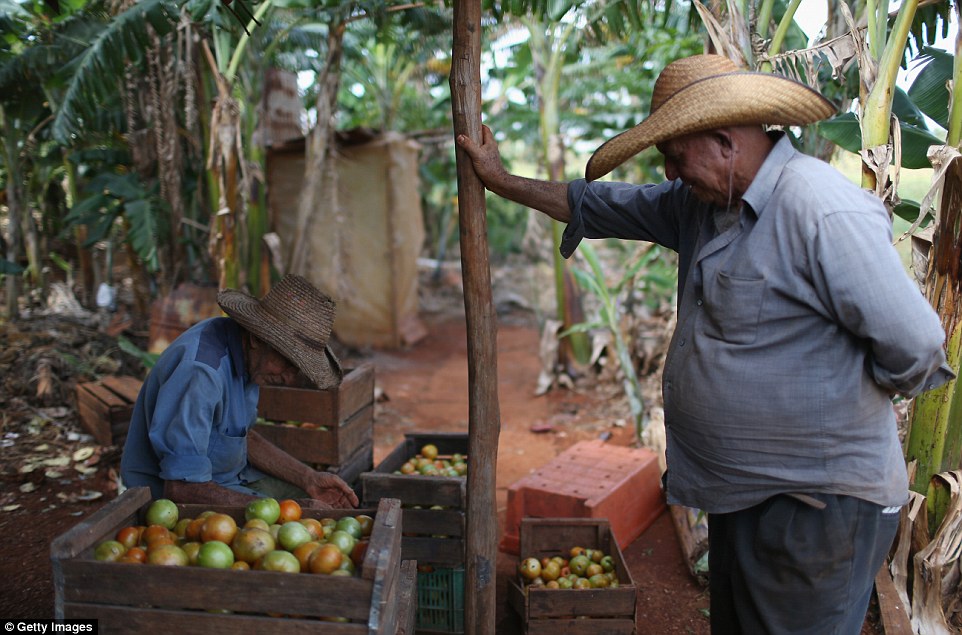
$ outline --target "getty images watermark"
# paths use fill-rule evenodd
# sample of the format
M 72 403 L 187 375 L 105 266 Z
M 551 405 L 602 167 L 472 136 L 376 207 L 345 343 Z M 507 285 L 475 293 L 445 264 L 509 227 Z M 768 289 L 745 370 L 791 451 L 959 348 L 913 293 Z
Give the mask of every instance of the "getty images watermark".
M 3 620 L 3 633 L 37 633 L 41 634 L 54 633 L 69 633 L 74 634 L 85 633 L 98 634 L 98 621 L 94 619 L 90 620 L 80 619 L 65 619 L 63 620 Z

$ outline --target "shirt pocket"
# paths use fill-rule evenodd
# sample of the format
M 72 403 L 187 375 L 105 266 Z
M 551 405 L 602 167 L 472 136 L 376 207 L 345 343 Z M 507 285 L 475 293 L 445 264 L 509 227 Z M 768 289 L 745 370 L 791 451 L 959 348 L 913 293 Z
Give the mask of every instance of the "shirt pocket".
M 247 465 L 247 437 L 246 432 L 238 436 L 226 434 L 221 431 L 214 430 L 211 434 L 208 454 L 214 479 L 216 482 L 218 476 L 235 476 Z
M 766 285 L 765 278 L 751 278 L 735 276 L 726 272 L 718 272 L 715 278 L 715 284 L 706 289 L 705 313 L 707 318 L 705 332 L 708 337 L 734 344 L 752 344 L 756 339 Z

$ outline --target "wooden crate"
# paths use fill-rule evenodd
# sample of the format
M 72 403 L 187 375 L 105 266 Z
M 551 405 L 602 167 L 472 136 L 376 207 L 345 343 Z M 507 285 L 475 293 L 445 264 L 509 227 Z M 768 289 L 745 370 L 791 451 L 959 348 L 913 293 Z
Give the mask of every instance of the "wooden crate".
M 102 445 L 123 445 L 127 435 L 133 409 L 142 384 L 141 380 L 128 376 L 108 376 L 99 381 L 82 383 L 76 385 L 75 392 L 78 412 L 82 426 Z
M 399 608 L 397 615 L 397 628 L 394 635 L 413 635 L 415 631 L 417 608 L 417 595 L 416 591 L 417 577 L 417 563 L 413 560 L 402 560 L 398 588 L 400 589 L 398 598 Z
M 261 387 L 258 405 L 259 417 L 272 423 L 259 423 L 255 429 L 264 438 L 294 457 L 317 468 L 327 468 L 337 473 L 342 468 L 355 471 L 354 479 L 361 471 L 371 469 L 373 462 L 374 370 L 373 364 L 366 364 L 354 369 L 348 369 L 340 385 L 334 389 L 320 390 L 270 386 Z M 289 426 L 285 422 L 296 422 L 309 425 Z
M 508 590 L 509 603 L 520 615 L 528 635 L 593 634 L 629 635 L 635 632 L 636 590 L 618 543 L 606 519 L 562 518 L 526 518 L 521 521 L 520 540 L 521 558 L 562 556 L 567 558 L 571 548 L 577 546 L 602 550 L 613 558 L 619 582 L 618 588 L 586 589 L 549 589 L 542 587 L 525 587 L 519 577 L 509 581 Z
M 400 606 L 404 586 L 413 584 L 410 565 L 401 568 L 400 547 L 401 524 L 400 501 L 384 498 L 375 510 L 303 510 L 304 516 L 320 518 L 369 513 L 375 518 L 367 553 L 356 577 L 343 577 L 255 570 L 245 571 L 127 564 L 97 561 L 92 556 L 95 546 L 127 525 L 143 524 L 143 516 L 151 501 L 148 487 L 128 490 L 51 543 L 56 618 L 99 619 L 100 633 L 159 632 L 256 634 L 270 632 L 379 635 L 399 632 L 400 616 L 414 609 Z M 195 517 L 208 508 L 226 513 L 243 522 L 244 507 L 180 505 L 181 517 Z M 349 618 L 349 623 L 320 622 L 322 615 Z
M 360 477 L 363 504 L 370 505 L 383 498 L 396 498 L 402 501 L 405 532 L 402 539 L 402 556 L 426 564 L 449 567 L 463 566 L 465 561 L 464 543 L 466 499 L 466 478 L 460 477 L 410 475 L 395 474 L 404 462 L 418 453 L 425 444 L 432 443 L 438 447 L 440 455 L 468 454 L 468 435 L 464 433 L 407 433 L 404 441 L 397 446 L 378 465 L 373 472 L 362 473 Z M 445 509 L 429 509 L 435 506 Z

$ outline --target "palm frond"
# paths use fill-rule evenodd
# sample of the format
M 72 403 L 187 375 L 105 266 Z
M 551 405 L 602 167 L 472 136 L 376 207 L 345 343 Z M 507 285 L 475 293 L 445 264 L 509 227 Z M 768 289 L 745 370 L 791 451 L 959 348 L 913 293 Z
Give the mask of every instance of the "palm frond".
M 177 8 L 170 0 L 142 0 L 112 19 L 76 61 L 62 102 L 53 123 L 53 135 L 62 143 L 69 144 L 71 140 L 84 126 L 85 117 L 89 117 L 108 94 L 116 90 L 118 79 L 122 76 L 127 65 L 139 62 L 141 52 L 150 46 L 148 24 L 160 37 L 170 32 L 176 23 Z

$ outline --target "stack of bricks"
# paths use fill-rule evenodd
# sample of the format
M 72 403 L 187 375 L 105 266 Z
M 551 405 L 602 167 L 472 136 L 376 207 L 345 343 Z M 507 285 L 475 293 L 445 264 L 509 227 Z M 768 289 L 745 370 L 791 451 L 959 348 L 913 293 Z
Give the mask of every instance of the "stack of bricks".
M 609 445 L 601 441 L 584 441 L 574 445 L 541 468 L 513 484 L 508 491 L 506 519 L 500 549 L 508 553 L 519 554 L 519 529 L 522 518 L 607 518 L 620 547 L 624 548 L 641 535 L 665 509 L 658 455 L 647 449 Z

